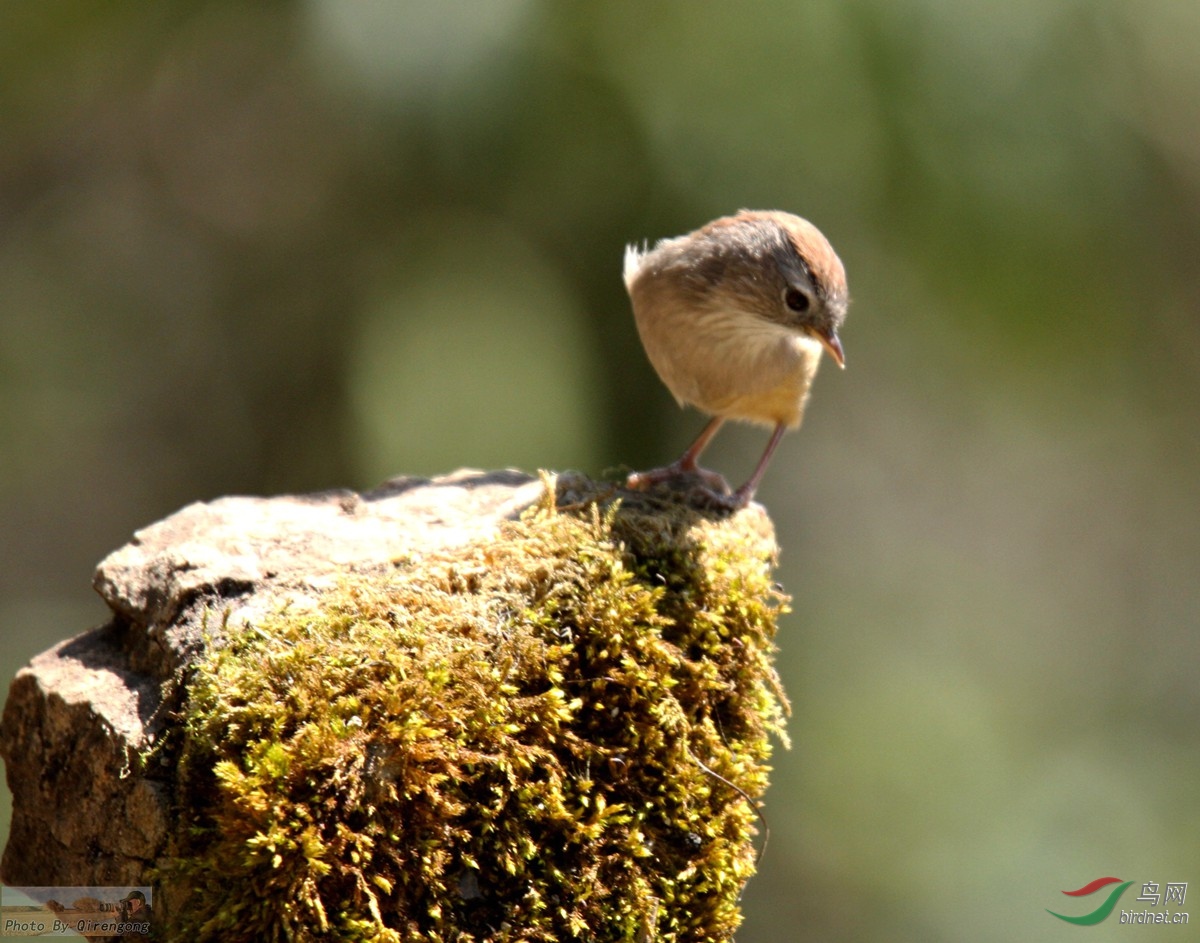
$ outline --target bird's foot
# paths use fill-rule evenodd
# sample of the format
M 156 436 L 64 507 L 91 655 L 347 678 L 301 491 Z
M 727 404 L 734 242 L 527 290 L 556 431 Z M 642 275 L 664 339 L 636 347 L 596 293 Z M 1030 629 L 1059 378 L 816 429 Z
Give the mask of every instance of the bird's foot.
M 656 485 L 667 482 L 698 481 L 695 491 L 702 491 L 715 501 L 737 499 L 737 492 L 731 492 L 730 485 L 722 476 L 699 466 L 686 466 L 681 462 L 673 462 L 661 468 L 653 468 L 648 471 L 636 471 L 625 479 L 625 487 L 635 491 L 646 491 Z M 745 500 L 737 506 L 745 507 Z
M 731 492 L 727 488 L 719 492 L 705 486 L 698 486 L 694 491 L 705 505 L 715 510 L 735 512 L 744 508 L 752 501 L 754 494 L 752 490 L 741 488 Z

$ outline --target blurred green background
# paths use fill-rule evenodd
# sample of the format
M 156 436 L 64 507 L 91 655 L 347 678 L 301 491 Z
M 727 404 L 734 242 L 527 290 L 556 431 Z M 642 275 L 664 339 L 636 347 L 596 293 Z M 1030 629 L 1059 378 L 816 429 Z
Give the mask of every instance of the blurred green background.
M 796 600 L 779 639 L 795 748 L 777 755 L 767 854 L 744 899 L 743 941 L 954 941 L 1183 939 L 1189 930 L 1060 924 L 1044 910 L 1083 914 L 1101 900 L 1060 894 L 1106 874 L 1137 882 L 1186 882 L 1200 911 L 1200 55 L 1200 5 L 1179 0 L 1010 0 L 1006 3 L 870 0 L 756 3 L 352 2 L 99 4 L 49 1 L 0 7 L 0 667 L 7 678 L 35 653 L 106 618 L 88 583 L 95 563 L 141 527 L 190 502 L 227 494 L 369 487 L 392 475 L 481 467 L 612 469 L 673 459 L 704 422 L 677 409 L 642 355 L 619 274 L 624 243 L 678 234 L 741 207 L 786 209 L 813 219 L 839 250 L 849 273 L 848 370 L 821 373 L 804 430 L 785 439 L 760 493 L 779 529 L 782 581 Z M 728 429 L 706 458 L 736 482 L 750 472 L 767 433 Z

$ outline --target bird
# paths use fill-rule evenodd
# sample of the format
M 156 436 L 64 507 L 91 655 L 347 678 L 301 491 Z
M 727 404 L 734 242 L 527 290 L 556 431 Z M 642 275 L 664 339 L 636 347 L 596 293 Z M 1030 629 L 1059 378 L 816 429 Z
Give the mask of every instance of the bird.
M 775 449 L 786 431 L 800 426 L 822 353 L 828 353 L 841 369 L 846 365 L 840 334 L 849 302 L 844 266 L 827 239 L 808 220 L 784 211 L 741 210 L 680 237 L 661 239 L 651 248 L 626 245 L 623 274 L 639 335 L 651 365 L 680 406 L 690 405 L 713 417 L 681 457 L 670 465 L 628 475 L 626 488 L 642 491 L 677 478 L 696 476 L 709 502 L 721 508 L 740 509 L 752 501 Z M 722 476 L 699 466 L 699 457 L 725 422 L 730 419 L 764 425 L 774 430 L 749 480 L 732 492 Z

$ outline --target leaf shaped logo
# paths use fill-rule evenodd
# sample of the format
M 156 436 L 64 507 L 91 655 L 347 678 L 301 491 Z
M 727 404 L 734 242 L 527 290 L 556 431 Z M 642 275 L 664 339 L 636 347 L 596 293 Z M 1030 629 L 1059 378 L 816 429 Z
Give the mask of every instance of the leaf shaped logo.
M 1090 926 L 1100 923 L 1110 915 L 1122 895 L 1133 882 L 1128 881 L 1121 883 L 1111 892 L 1106 900 L 1100 906 L 1090 913 L 1079 916 L 1068 916 L 1047 910 L 1052 915 L 1066 922 L 1082 926 Z M 1110 877 L 1102 877 L 1094 880 L 1079 889 L 1071 891 L 1062 891 L 1066 895 L 1075 897 L 1089 895 L 1104 887 L 1120 882 L 1120 878 Z

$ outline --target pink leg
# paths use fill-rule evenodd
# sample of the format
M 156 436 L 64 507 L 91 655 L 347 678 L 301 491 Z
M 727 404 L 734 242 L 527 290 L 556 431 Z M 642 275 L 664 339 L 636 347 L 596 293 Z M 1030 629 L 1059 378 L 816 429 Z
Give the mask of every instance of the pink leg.
M 730 497 L 734 507 L 744 507 L 752 500 L 773 454 L 787 429 L 783 424 L 779 424 L 775 428 L 769 441 L 750 479 L 733 493 Z
M 711 490 L 723 493 L 728 493 L 728 485 L 720 474 L 701 468 L 697 460 L 725 421 L 720 417 L 714 417 L 704 428 L 700 434 L 677 461 L 667 466 L 642 472 L 635 472 L 627 477 L 626 487 L 636 490 L 645 490 L 652 485 L 689 475 L 700 477 Z

